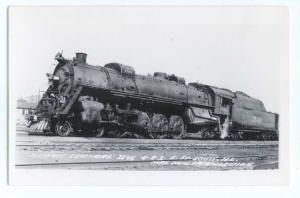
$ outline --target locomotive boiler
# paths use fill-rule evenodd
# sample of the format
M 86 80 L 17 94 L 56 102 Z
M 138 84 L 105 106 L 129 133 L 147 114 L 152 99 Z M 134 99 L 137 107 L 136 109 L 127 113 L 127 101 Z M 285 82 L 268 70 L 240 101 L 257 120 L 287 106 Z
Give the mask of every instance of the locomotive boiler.
M 184 79 L 175 75 L 157 72 L 152 75 L 140 75 L 135 73 L 133 67 L 117 63 L 109 63 L 103 66 L 96 66 L 86 63 L 87 54 L 83 53 L 76 53 L 76 57 L 72 59 L 65 59 L 59 52 L 55 58 L 58 63 L 52 74 L 47 74 L 49 83 L 48 88 L 39 102 L 36 108 L 35 114 L 38 119 L 31 121 L 30 128 L 31 133 L 55 134 L 60 136 L 79 135 L 88 135 L 116 137 L 159 138 L 172 138 L 176 139 L 187 138 L 210 139 L 260 139 L 265 140 L 278 139 L 278 128 L 279 116 L 275 113 L 267 112 L 262 102 L 241 92 L 233 92 L 229 90 L 198 83 L 186 83 Z

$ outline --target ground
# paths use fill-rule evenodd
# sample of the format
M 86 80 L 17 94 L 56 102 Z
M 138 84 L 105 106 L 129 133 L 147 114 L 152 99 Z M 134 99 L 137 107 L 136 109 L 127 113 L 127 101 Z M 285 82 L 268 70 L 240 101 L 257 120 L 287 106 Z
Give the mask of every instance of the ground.
M 18 130 L 16 138 L 16 168 L 45 169 L 51 168 L 60 169 L 90 169 L 113 170 L 215 170 L 266 169 L 278 169 L 278 141 L 240 141 L 184 140 L 162 139 L 140 139 L 80 137 L 37 136 L 29 135 L 26 131 Z

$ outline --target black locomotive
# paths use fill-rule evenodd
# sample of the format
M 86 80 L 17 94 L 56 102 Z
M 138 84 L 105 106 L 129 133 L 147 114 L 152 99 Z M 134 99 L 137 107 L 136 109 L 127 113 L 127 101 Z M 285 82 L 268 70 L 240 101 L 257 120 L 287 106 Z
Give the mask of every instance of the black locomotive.
M 30 131 L 34 133 L 56 134 L 60 136 L 79 135 L 91 135 L 115 137 L 160 138 L 174 138 L 178 139 L 185 138 L 214 139 L 251 139 L 274 140 L 278 139 L 278 114 L 267 112 L 262 102 L 241 92 L 233 92 L 229 90 L 198 83 L 191 83 L 187 84 L 183 78 L 156 71 L 153 75 L 138 75 L 131 66 L 115 63 L 110 63 L 103 66 L 95 66 L 86 64 L 86 53 L 76 53 L 76 57 L 71 60 L 65 59 L 60 52 L 55 58 L 58 62 L 53 74 L 48 74 L 49 86 L 35 109 L 36 120 L 31 122 Z

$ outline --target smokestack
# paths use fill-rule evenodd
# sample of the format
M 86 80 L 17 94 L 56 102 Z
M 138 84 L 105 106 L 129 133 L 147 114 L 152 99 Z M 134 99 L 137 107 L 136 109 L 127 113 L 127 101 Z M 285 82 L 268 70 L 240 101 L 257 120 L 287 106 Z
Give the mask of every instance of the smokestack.
M 85 64 L 86 62 L 87 54 L 85 53 L 78 53 L 80 52 L 76 53 L 76 58 L 78 62 L 78 63 Z

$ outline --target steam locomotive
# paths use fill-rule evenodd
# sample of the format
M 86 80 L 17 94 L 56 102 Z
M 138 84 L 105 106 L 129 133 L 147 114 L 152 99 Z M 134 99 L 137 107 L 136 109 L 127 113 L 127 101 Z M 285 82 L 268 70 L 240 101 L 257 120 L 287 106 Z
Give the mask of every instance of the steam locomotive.
M 31 121 L 29 128 L 32 134 L 55 134 L 61 136 L 80 135 L 118 137 L 155 138 L 167 138 L 180 139 L 185 138 L 208 139 L 233 139 L 278 140 L 278 130 L 279 114 L 267 112 L 263 104 L 260 100 L 253 98 L 242 92 L 233 92 L 229 90 L 198 83 L 186 83 L 184 78 L 156 71 L 153 75 L 140 75 L 135 73 L 133 67 L 117 63 L 109 63 L 103 66 L 94 66 L 86 63 L 87 53 L 76 53 L 76 57 L 69 59 L 64 58 L 60 52 L 55 57 L 58 63 L 52 74 L 47 74 L 49 85 L 38 104 L 34 113 L 36 119 Z

